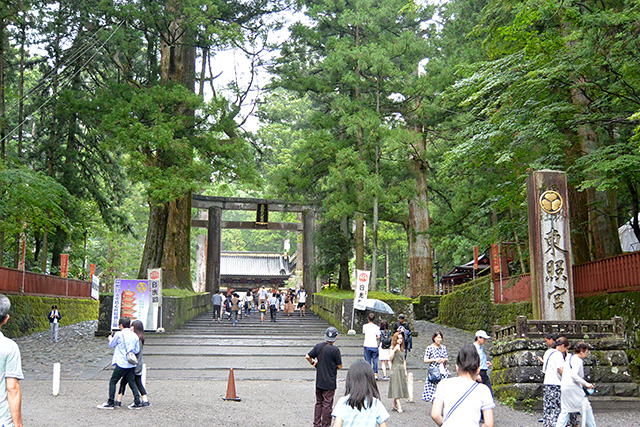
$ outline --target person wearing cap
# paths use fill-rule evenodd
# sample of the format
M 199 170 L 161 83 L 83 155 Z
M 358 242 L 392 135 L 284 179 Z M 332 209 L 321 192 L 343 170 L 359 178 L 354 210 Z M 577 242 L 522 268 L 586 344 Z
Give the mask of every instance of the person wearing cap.
M 487 339 L 490 339 L 490 336 L 483 330 L 478 330 L 475 335 L 475 339 L 474 346 L 475 346 L 480 358 L 480 368 L 479 377 L 481 378 L 481 382 L 487 386 L 492 393 L 492 388 L 490 379 L 488 373 L 488 368 L 492 366 L 492 363 L 488 361 L 483 347 Z
M 316 401 L 314 411 L 313 427 L 330 427 L 332 422 L 331 416 L 335 392 L 337 388 L 337 371 L 342 368 L 341 352 L 334 344 L 338 335 L 338 330 L 334 327 L 330 327 L 325 331 L 324 341 L 315 345 L 313 348 L 305 357 L 310 364 L 316 368 Z

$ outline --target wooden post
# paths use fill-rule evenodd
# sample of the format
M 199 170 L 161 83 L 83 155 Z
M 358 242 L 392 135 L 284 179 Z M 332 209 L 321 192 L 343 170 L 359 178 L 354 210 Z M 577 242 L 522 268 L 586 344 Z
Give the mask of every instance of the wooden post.
M 207 246 L 206 273 L 206 291 L 212 293 L 218 293 L 220 290 L 220 270 L 221 248 L 221 229 L 222 209 L 219 207 L 212 207 L 208 209 L 208 223 Z
M 305 210 L 303 213 L 303 279 L 303 285 L 308 295 L 310 295 L 317 292 L 316 285 L 312 271 L 312 267 L 315 261 L 315 243 L 313 239 L 313 234 L 315 227 L 315 212 L 312 210 Z
M 574 295 L 572 273 L 572 263 L 566 173 L 559 171 L 544 170 L 531 173 L 527 181 L 527 188 L 529 233 L 533 318 L 539 320 L 575 320 Z

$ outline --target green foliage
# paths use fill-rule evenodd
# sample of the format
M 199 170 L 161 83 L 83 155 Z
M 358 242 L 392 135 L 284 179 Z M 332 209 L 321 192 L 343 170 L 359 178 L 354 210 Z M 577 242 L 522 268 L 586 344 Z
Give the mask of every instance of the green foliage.
M 442 296 L 439 309 L 438 322 L 461 329 L 470 331 L 480 329 L 491 331 L 494 323 L 494 315 L 492 308 L 491 281 L 489 277 L 483 277 L 474 281 L 461 285 L 452 293 Z

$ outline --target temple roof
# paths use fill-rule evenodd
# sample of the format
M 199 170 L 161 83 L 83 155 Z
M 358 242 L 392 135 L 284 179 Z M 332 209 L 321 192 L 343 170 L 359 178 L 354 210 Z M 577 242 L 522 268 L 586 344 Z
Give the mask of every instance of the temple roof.
M 230 277 L 248 277 L 271 278 L 288 278 L 291 274 L 288 256 L 285 258 L 285 254 L 279 253 L 251 252 L 221 252 L 220 275 Z

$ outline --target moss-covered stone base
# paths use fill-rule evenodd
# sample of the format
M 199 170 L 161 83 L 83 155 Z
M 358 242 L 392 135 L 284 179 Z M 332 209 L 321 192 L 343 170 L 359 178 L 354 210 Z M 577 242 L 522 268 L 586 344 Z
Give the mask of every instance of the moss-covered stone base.
M 425 295 L 420 297 L 413 302 L 413 308 L 414 314 L 416 319 L 423 320 L 433 321 L 437 319 L 439 311 L 441 296 L 437 295 Z
M 98 319 L 98 309 L 99 305 L 97 301 L 85 299 L 76 299 L 57 297 L 49 297 L 26 295 L 7 295 L 11 302 L 10 318 L 7 324 L 2 327 L 2 331 L 5 336 L 12 338 L 31 334 L 37 332 L 48 330 L 50 326 L 49 325 L 48 315 L 51 310 L 51 305 L 57 305 L 58 309 L 62 315 L 60 325 L 65 326 L 85 321 Z

